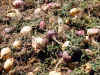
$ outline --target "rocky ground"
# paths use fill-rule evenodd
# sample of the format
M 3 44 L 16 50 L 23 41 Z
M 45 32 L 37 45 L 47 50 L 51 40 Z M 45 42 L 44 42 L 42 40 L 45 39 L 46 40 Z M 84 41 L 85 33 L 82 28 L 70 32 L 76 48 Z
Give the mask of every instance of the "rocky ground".
M 0 1 L 0 75 L 99 75 L 100 73 L 100 1 L 98 0 L 12 0 L 14 1 L 10 0 L 9 1 L 3 0 L 4 1 Z

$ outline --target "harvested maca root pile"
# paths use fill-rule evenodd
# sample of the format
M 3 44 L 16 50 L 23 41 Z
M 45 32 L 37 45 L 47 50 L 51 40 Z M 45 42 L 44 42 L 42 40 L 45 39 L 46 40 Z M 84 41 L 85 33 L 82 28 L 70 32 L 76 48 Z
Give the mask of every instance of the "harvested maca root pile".
M 0 0 L 0 75 L 100 75 L 100 0 Z

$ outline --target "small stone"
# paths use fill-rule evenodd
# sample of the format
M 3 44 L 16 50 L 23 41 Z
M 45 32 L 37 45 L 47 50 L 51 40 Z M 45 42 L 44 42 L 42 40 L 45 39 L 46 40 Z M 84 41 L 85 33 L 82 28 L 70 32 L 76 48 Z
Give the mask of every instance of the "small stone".
M 69 13 L 70 13 L 71 16 L 75 16 L 81 12 L 81 9 L 79 8 L 72 8 Z
M 46 26 L 45 21 L 40 21 L 40 23 L 39 28 L 43 30 Z
M 58 34 L 53 30 L 49 30 L 46 35 L 47 37 L 47 38 L 51 39 Z
M 34 10 L 34 15 L 36 18 L 40 17 L 41 12 L 41 8 L 38 8 Z
M 100 31 L 100 29 L 94 28 L 90 28 L 92 29 L 88 29 L 87 32 L 88 35 L 94 35 L 99 33 Z
M 65 50 L 66 47 L 70 46 L 71 41 L 70 43 L 70 41 L 65 41 L 65 42 L 62 46 L 62 50 Z
M 8 73 L 9 69 L 10 71 L 13 66 L 14 62 L 14 58 L 10 58 L 6 60 L 4 64 L 4 68 Z
M 70 22 L 69 18 L 68 20 L 67 18 L 65 21 L 66 24 L 69 24 Z
M 22 44 L 22 41 L 20 40 L 15 40 L 13 44 L 13 47 L 17 49 L 20 49 Z
M 20 33 L 24 35 L 29 34 L 32 32 L 32 27 L 30 26 L 25 26 L 21 29 Z
M 28 72 L 27 75 L 34 75 L 34 73 L 32 72 Z
M 45 47 L 48 42 L 48 40 L 46 38 L 36 37 L 33 36 L 32 39 L 32 46 L 36 52 L 38 52 Z
M 65 60 L 63 61 L 67 61 L 66 62 L 71 60 L 71 56 L 69 55 L 67 51 L 64 51 L 62 55 L 62 58 Z
M 85 34 L 84 30 L 78 30 L 80 31 L 76 31 L 76 34 L 80 36 L 84 35 Z
M 90 63 L 86 63 L 85 66 L 84 64 L 82 69 L 87 73 L 89 73 L 92 69 L 92 67 Z
M 4 48 L 1 50 L 1 58 L 7 58 L 11 56 L 11 49 L 8 47 Z
M 25 4 L 23 0 L 16 0 L 12 3 L 15 8 L 19 8 L 20 7 L 25 5 L 23 4 Z
M 62 75 L 61 72 L 53 71 L 49 72 L 49 75 Z
M 91 50 L 87 49 L 85 51 L 87 55 L 93 56 L 94 54 Z
M 4 32 L 7 33 L 13 32 L 16 28 L 17 27 L 8 27 L 4 29 Z
M 18 24 L 19 22 L 22 18 L 22 13 L 17 9 L 10 9 L 7 13 L 6 17 L 7 17 L 11 20 L 9 20 L 11 24 Z

